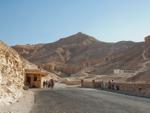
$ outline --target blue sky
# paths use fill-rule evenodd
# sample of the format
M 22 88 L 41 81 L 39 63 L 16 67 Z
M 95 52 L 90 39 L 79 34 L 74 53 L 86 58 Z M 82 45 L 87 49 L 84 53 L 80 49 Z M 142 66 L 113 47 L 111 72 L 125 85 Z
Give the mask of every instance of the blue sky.
M 46 43 L 53 42 L 63 37 L 74 34 L 78 32 L 83 32 L 87 34 L 91 35 L 102 41 L 112 42 L 124 40 L 143 41 L 143 37 L 150 34 L 150 0 L 0 0 L 0 39 L 10 45 L 21 44 L 25 44 Z

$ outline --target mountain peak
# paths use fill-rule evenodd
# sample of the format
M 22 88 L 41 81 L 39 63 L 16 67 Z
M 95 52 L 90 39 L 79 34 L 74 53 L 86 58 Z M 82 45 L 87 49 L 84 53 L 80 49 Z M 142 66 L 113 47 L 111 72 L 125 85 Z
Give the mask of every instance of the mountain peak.
M 80 32 L 77 33 L 73 35 L 84 35 L 89 36 L 87 34 Z
M 95 38 L 87 34 L 80 32 L 77 33 L 71 36 L 75 36 L 82 37 L 83 39 L 83 37 L 95 39 L 96 40 Z
M 56 43 L 58 43 L 64 45 L 64 44 L 67 45 L 87 45 L 92 44 L 98 41 L 99 40 L 97 40 L 93 37 L 88 35 L 81 32 L 79 32 L 77 33 L 72 35 L 65 38 L 63 38 L 57 41 Z
M 85 34 L 81 32 L 77 32 L 79 33 L 75 33 L 78 34 Z

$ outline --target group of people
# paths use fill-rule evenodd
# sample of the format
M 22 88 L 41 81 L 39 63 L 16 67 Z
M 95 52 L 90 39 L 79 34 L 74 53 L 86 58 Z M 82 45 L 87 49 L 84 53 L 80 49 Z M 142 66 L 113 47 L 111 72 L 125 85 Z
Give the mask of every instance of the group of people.
M 112 79 L 112 81 L 105 82 L 101 81 L 100 84 L 100 88 L 104 89 L 115 90 L 119 90 L 119 88 L 120 90 L 119 85 L 115 84 L 115 83 Z
M 107 82 L 102 81 L 98 82 L 94 81 L 96 80 L 92 80 L 92 84 L 94 88 L 106 89 L 107 91 L 107 89 L 110 90 L 120 90 L 120 86 L 112 80 Z M 84 81 L 82 78 L 81 83 L 81 87 L 84 87 Z
M 52 79 L 48 80 L 44 80 L 43 83 L 43 88 L 53 88 L 55 84 L 54 85 L 54 80 Z

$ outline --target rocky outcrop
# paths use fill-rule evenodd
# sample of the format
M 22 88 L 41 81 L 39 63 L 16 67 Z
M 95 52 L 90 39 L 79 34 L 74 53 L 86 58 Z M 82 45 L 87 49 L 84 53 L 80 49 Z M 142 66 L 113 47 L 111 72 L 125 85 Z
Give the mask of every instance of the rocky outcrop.
M 8 104 L 16 102 L 18 99 L 18 98 L 22 96 L 22 88 L 24 84 L 24 69 L 23 62 L 20 57 L 18 53 L 16 51 L 9 47 L 1 41 L 0 42 L 0 104 Z

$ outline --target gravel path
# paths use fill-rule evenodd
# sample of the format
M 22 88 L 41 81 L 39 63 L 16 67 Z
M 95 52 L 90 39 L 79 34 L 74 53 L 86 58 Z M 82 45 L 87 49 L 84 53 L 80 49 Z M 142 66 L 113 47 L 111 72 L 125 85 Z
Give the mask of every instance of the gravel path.
M 35 99 L 34 104 L 30 113 L 150 113 L 150 99 L 143 98 L 118 94 L 110 92 L 103 91 L 92 89 L 69 88 L 68 88 L 57 88 L 52 90 L 48 89 L 44 89 L 40 90 L 41 89 L 34 90 L 35 94 Z

